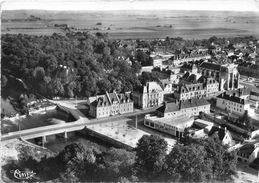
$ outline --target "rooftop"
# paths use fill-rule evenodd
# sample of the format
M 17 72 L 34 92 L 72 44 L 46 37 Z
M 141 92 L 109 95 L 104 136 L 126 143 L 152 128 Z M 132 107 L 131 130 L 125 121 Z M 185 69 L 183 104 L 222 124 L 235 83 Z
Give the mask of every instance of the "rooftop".
M 190 108 L 195 107 L 207 105 L 211 105 L 204 99 L 189 99 L 191 100 L 180 101 L 179 103 L 179 101 L 167 103 L 167 102 L 162 106 L 157 109 L 157 111 L 164 113 L 172 112 L 181 110 L 182 109 Z
M 235 95 L 237 94 L 233 93 L 232 95 L 230 94 L 228 94 L 225 92 L 217 96 L 217 98 L 225 99 L 226 100 L 241 104 L 246 104 L 247 102 L 247 101 Z
M 203 62 L 200 66 L 201 68 L 213 70 L 220 71 L 221 67 L 221 65 L 217 64 L 215 64 L 207 62 Z
M 151 117 L 147 117 L 147 119 L 151 120 L 156 123 L 165 124 L 179 128 L 180 128 L 184 129 L 188 123 L 193 122 L 194 120 L 194 118 L 186 117 L 181 117 L 175 118 L 169 117 L 165 117 L 149 116 Z

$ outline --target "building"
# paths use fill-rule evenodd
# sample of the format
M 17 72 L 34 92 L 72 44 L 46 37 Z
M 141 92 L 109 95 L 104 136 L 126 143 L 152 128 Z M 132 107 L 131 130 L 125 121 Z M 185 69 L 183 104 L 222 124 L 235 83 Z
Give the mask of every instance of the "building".
M 206 87 L 206 97 L 214 97 L 218 95 L 219 91 L 219 82 L 214 79 L 215 78 L 209 77 L 201 76 L 198 80 L 197 82 L 199 83 L 203 83 Z
M 191 100 L 178 101 L 167 103 L 166 101 L 164 105 L 157 109 L 157 115 L 160 117 L 183 117 L 190 117 L 199 115 L 199 112 L 209 113 L 210 111 L 210 104 L 204 99 L 189 99 Z
M 250 100 L 259 101 L 259 92 L 251 91 L 250 94 Z
M 106 93 L 105 95 L 101 95 L 93 97 L 92 98 L 88 100 L 91 102 L 90 105 L 89 114 L 94 117 L 97 118 L 107 117 L 110 116 L 127 113 L 132 112 L 133 112 L 134 107 L 133 102 L 130 97 L 131 93 L 129 92 L 118 94 L 114 91 L 113 93 Z
M 160 85 L 156 82 L 147 82 L 147 84 L 145 86 L 141 87 L 133 93 L 133 98 L 135 105 L 139 107 L 144 109 L 145 108 L 155 107 L 160 105 L 163 103 L 164 99 L 164 91 Z
M 206 85 L 205 85 L 202 83 L 198 83 L 194 84 L 182 84 L 178 85 L 176 91 L 174 93 L 174 97 L 179 100 L 186 100 L 194 98 L 198 99 L 206 97 Z
M 255 144 L 246 144 L 239 148 L 237 152 L 237 156 L 239 161 L 245 162 L 248 163 L 252 163 L 255 159 L 259 157 L 259 143 Z
M 199 52 L 195 51 L 191 53 L 184 53 L 176 54 L 174 57 L 173 61 L 173 65 L 180 65 L 186 62 L 187 63 L 192 61 L 207 60 L 211 58 L 211 56 L 207 53 L 209 52 Z
M 185 117 L 186 118 L 159 118 L 155 116 L 150 116 L 146 115 L 144 119 L 144 125 L 150 128 L 166 133 L 174 136 L 179 138 L 183 136 L 184 129 L 192 126 L 194 119 Z
M 209 132 L 208 135 L 208 137 L 213 138 L 219 139 L 222 143 L 224 145 L 229 146 L 229 147 L 234 145 L 235 143 L 230 132 L 226 127 L 224 128 L 217 127 L 213 126 Z
M 207 62 L 203 62 L 199 67 L 200 71 L 201 72 L 203 76 L 207 76 L 212 77 L 218 81 L 219 83 L 219 89 L 220 91 L 225 90 L 232 90 L 238 88 L 239 88 L 239 84 L 240 76 L 237 69 L 237 65 L 233 64 L 229 64 L 221 65 Z
M 144 119 L 144 125 L 151 128 L 173 135 L 180 138 L 183 134 L 185 128 L 193 126 L 192 125 L 194 120 L 194 116 L 198 115 L 200 113 L 198 112 L 203 112 L 208 113 L 210 110 L 210 105 L 207 101 L 203 99 L 200 100 L 194 99 L 186 101 L 179 101 L 168 103 L 164 103 L 164 105 L 158 108 L 157 111 L 157 115 L 155 116 L 146 115 Z
M 216 107 L 217 107 L 221 109 L 226 111 L 226 112 L 235 114 L 240 117 L 244 115 L 246 110 L 250 109 L 249 108 L 249 104 L 247 100 L 242 98 L 242 97 L 237 96 L 236 93 L 230 94 L 228 94 L 225 92 L 217 96 L 216 101 Z

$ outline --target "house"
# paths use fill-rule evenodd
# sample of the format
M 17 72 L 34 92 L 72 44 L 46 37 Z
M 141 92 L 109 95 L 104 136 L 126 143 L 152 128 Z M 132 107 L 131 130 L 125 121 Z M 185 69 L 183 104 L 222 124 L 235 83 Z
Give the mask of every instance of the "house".
M 159 107 L 157 110 L 157 115 L 160 117 L 190 117 L 199 115 L 199 112 L 209 113 L 210 109 L 210 104 L 204 99 L 189 99 L 191 100 L 179 101 L 171 102 L 169 103 L 165 102 L 163 106 Z
M 209 132 L 208 135 L 208 137 L 212 138 L 216 138 L 220 140 L 221 141 L 223 145 L 229 146 L 229 147 L 234 145 L 235 143 L 232 136 L 230 132 L 226 127 L 224 128 L 217 127 L 213 126 Z
M 133 96 L 133 98 L 135 105 L 139 107 L 144 109 L 147 108 L 154 107 L 158 106 L 162 104 L 164 100 L 164 91 L 162 87 L 156 82 L 147 82 L 145 86 L 138 88 L 138 90 L 134 91 Z
M 259 143 L 254 144 L 248 143 L 250 144 L 245 144 L 237 150 L 237 156 L 239 161 L 245 162 L 250 164 L 251 163 L 257 158 L 259 157 Z
M 134 106 L 130 96 L 132 94 L 129 92 L 118 94 L 114 91 L 115 92 L 111 93 L 106 92 L 106 94 L 93 97 L 92 96 L 90 100 L 89 98 L 90 105 L 89 114 L 94 117 L 97 118 L 107 117 L 110 116 L 127 113 L 132 112 L 133 112 Z
M 238 96 L 236 96 L 236 93 L 230 94 L 228 94 L 225 92 L 217 96 L 216 101 L 216 107 L 217 107 L 230 113 L 232 113 L 237 115 L 240 117 L 242 117 L 245 113 L 245 111 L 249 109 L 249 105 L 248 101 Z

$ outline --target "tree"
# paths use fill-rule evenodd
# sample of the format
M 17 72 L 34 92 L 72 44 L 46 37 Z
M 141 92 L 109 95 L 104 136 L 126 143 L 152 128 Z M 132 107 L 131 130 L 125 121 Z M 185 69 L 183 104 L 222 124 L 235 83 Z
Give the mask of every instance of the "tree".
M 121 149 L 111 148 L 104 156 L 104 165 L 106 169 L 107 173 L 110 177 L 111 178 L 105 181 L 112 181 L 117 180 L 120 178 L 118 177 L 123 177 L 129 179 L 133 176 L 133 168 L 135 160 L 135 154 L 132 152 L 127 151 L 123 149 Z
M 29 110 L 27 105 L 28 101 L 28 96 L 25 94 L 21 94 L 19 98 L 19 108 L 22 115 L 27 114 L 25 115 L 29 115 Z
M 164 165 L 166 157 L 167 146 L 167 142 L 162 138 L 158 136 L 153 135 L 147 136 L 149 135 L 143 135 L 141 139 L 138 141 L 136 149 L 135 147 L 136 155 L 136 159 L 135 166 L 137 173 L 138 176 L 144 180 L 146 179 L 149 180 L 153 180 L 159 177 L 159 174 L 162 172 Z
M 208 181 L 212 179 L 211 163 L 211 161 L 206 158 L 207 155 L 205 150 L 203 146 L 192 144 L 187 146 L 176 145 L 169 154 L 166 159 L 167 169 L 166 171 L 169 178 L 174 180 L 175 181 L 199 182 L 201 182 Z
M 8 81 L 7 77 L 4 75 L 2 75 L 1 80 L 1 87 L 5 87 Z
M 33 72 L 33 76 L 36 80 L 36 81 L 40 82 L 44 80 L 45 72 L 44 68 L 42 67 L 36 67 Z
M 234 152 L 229 152 L 227 151 L 227 147 L 223 146 L 221 142 L 217 139 L 211 138 L 207 138 L 209 139 L 197 141 L 197 143 L 202 145 L 206 151 L 207 153 L 206 159 L 207 158 L 212 160 L 212 165 L 213 179 L 216 180 L 222 181 L 226 181 L 230 180 L 232 175 L 235 175 L 236 166 L 237 160 L 236 153 Z
M 95 163 L 95 157 L 91 149 L 85 149 L 82 144 L 78 143 L 74 143 L 65 147 L 63 151 L 60 153 L 59 153 L 57 157 L 59 162 L 61 163 L 61 167 L 63 170 L 62 172 L 68 173 L 73 176 L 79 177 L 86 172 L 85 171 L 85 167 L 87 164 L 91 164 Z
M 132 63 L 132 68 L 135 74 L 136 73 L 140 73 L 142 67 L 140 63 L 141 62 L 135 61 Z
M 183 137 L 180 138 L 180 142 L 185 145 L 187 145 L 191 143 L 192 141 L 191 137 L 190 134 L 191 136 L 189 129 L 190 128 L 185 128 L 183 133 Z

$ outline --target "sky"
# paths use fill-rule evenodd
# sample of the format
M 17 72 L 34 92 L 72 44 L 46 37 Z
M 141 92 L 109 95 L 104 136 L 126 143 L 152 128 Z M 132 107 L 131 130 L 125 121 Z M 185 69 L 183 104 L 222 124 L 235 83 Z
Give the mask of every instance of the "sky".
M 2 10 L 32 9 L 53 10 L 99 10 L 103 11 L 108 10 L 208 10 L 221 11 L 219 10 L 228 11 L 248 11 L 259 12 L 259 0 L 0 0 L 3 1 Z

